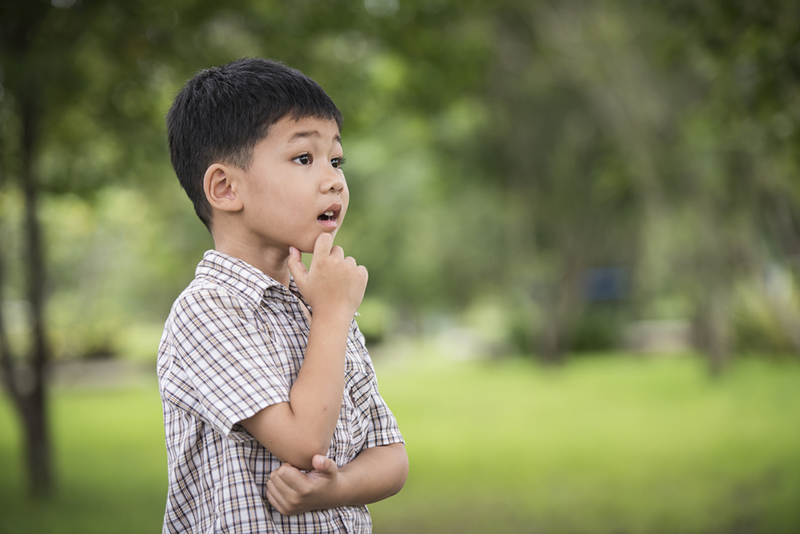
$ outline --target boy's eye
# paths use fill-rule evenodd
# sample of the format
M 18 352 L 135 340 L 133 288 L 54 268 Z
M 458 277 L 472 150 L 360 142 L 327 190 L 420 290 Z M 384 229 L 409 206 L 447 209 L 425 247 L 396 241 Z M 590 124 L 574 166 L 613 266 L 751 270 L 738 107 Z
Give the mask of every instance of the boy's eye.
M 331 160 L 331 165 L 335 168 L 340 168 L 345 164 L 346 160 L 343 156 L 341 157 L 336 157 Z
M 304 154 L 294 158 L 294 160 L 303 165 L 307 165 L 311 164 L 312 160 L 310 154 Z

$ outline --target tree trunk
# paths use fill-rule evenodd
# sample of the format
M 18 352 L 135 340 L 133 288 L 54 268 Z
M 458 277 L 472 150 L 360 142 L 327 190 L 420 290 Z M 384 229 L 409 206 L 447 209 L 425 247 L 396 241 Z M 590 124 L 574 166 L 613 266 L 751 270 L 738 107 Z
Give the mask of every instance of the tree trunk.
M 24 421 L 27 462 L 33 495 L 42 496 L 50 493 L 53 484 L 45 377 L 49 355 L 44 321 L 45 273 L 41 231 L 38 216 L 38 197 L 39 187 L 34 165 L 36 144 L 38 138 L 39 112 L 35 95 L 28 95 L 21 103 L 21 148 L 22 156 L 21 185 L 24 197 L 25 267 L 27 278 L 27 298 L 31 307 L 31 329 L 32 341 L 29 359 L 32 378 L 30 391 L 22 391 L 21 415 Z
M 27 456 L 26 460 L 29 476 L 31 490 L 34 497 L 46 497 L 52 492 L 53 484 L 52 466 L 48 422 L 46 406 L 46 397 L 42 394 L 44 390 L 39 390 L 26 399 L 24 411 L 24 423 L 26 452 Z
M 564 349 L 562 341 L 564 336 L 561 322 L 554 311 L 553 316 L 549 317 L 546 321 L 542 334 L 541 343 L 541 349 L 542 361 L 548 365 L 557 366 L 564 363 Z
M 6 389 L 14 401 L 24 431 L 23 446 L 26 453 L 31 491 L 35 496 L 42 496 L 51 492 L 53 485 L 53 473 L 51 460 L 46 375 L 49 354 L 44 317 L 46 277 L 41 228 L 38 217 L 39 187 L 35 165 L 42 121 L 42 91 L 49 83 L 43 69 L 46 65 L 32 48 L 47 18 L 55 15 L 50 2 L 4 2 L 3 7 L 3 30 L 0 34 L 0 44 L 9 62 L 9 72 L 15 72 L 5 83 L 9 98 L 4 101 L 4 105 L 16 106 L 19 120 L 19 145 L 13 153 L 19 157 L 19 173 L 16 177 L 24 199 L 23 232 L 20 241 L 23 245 L 23 270 L 25 274 L 25 298 L 30 306 L 31 314 L 29 353 L 22 355 L 12 354 L 3 318 L 0 312 L 0 364 Z M 2 271 L 4 255 L 0 250 L 0 293 L 4 279 Z M 1 172 L 10 167 L 0 161 Z M 11 177 L 3 174 L 1 180 L 11 182 Z
M 705 298 L 698 307 L 695 318 L 695 329 L 696 343 L 699 349 L 707 355 L 710 375 L 715 378 L 720 377 L 730 364 L 730 331 L 728 307 L 729 299 L 728 288 L 718 283 L 709 285 Z

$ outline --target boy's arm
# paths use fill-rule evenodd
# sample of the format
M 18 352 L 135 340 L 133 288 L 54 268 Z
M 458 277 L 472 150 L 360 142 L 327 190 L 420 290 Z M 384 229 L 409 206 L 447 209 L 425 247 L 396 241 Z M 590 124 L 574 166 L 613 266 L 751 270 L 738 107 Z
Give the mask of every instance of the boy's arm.
M 313 309 L 313 314 L 304 361 L 289 394 L 290 400 L 267 407 L 248 419 L 241 421 L 242 426 L 273 454 L 282 461 L 304 469 L 312 469 L 312 458 L 318 454 L 325 455 L 329 447 L 340 411 L 344 386 L 344 365 L 347 340 L 351 321 L 363 297 L 367 281 L 367 270 L 350 258 L 345 258 L 341 247 L 333 247 L 332 235 L 324 233 L 316 241 L 310 270 L 306 271 L 300 260 L 300 252 L 292 248 L 289 260 L 289 267 L 298 287 Z
M 363 451 L 351 462 L 339 469 L 334 461 L 319 454 L 313 458 L 314 471 L 303 473 L 291 465 L 285 464 L 271 474 L 269 479 L 267 496 L 270 503 L 283 515 L 294 515 L 318 509 L 324 509 L 342 506 L 370 504 L 392 496 L 401 490 L 408 475 L 408 458 L 402 442 L 389 445 L 369 448 Z

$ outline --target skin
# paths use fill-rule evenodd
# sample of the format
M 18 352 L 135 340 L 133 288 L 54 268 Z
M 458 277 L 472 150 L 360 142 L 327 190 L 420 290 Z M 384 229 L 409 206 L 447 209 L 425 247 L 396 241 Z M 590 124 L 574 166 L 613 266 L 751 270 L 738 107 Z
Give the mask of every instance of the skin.
M 212 233 L 217 250 L 243 260 L 288 287 L 291 276 L 315 313 L 305 311 L 311 323 L 305 360 L 290 391 L 290 402 L 274 404 L 241 423 L 258 441 L 285 464 L 269 476 L 267 498 L 285 516 L 317 509 L 373 503 L 399 492 L 408 474 L 408 459 L 402 443 L 364 450 L 350 463 L 340 468 L 326 455 L 337 421 L 343 393 L 345 352 L 350 323 L 363 298 L 368 278 L 367 270 L 332 243 L 348 209 L 349 193 L 340 164 L 343 156 L 338 127 L 334 121 L 312 118 L 294 119 L 286 117 L 271 126 L 267 136 L 255 146 L 252 163 L 246 170 L 224 163 L 213 163 L 205 172 L 204 189 L 212 210 Z M 301 252 L 314 252 L 309 270 L 301 261 Z M 322 221 L 317 218 L 329 209 L 335 212 L 335 221 Z

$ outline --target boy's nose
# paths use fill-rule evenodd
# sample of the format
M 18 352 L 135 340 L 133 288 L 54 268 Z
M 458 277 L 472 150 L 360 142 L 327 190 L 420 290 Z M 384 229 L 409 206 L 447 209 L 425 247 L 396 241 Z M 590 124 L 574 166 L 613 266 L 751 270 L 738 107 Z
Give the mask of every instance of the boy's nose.
M 342 192 L 345 186 L 344 178 L 341 171 L 332 170 L 327 173 L 325 178 L 321 184 L 321 190 L 324 192 L 332 192 L 337 194 Z

